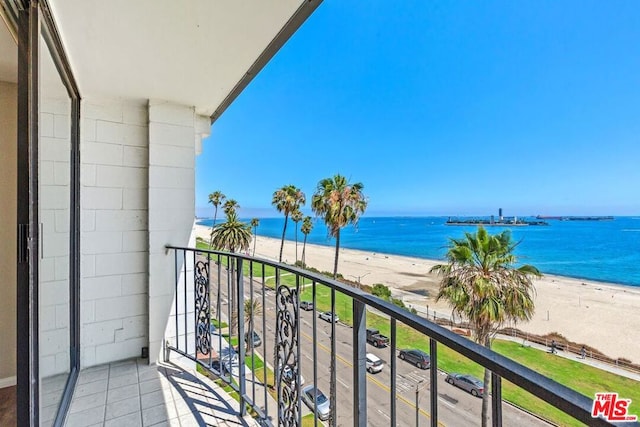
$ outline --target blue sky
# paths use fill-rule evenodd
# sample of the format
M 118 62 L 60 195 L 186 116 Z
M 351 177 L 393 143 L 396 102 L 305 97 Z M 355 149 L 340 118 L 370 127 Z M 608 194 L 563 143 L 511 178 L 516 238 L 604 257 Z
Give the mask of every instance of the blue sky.
M 197 158 L 196 203 L 198 216 L 212 215 L 213 209 L 207 206 L 207 195 L 217 189 L 241 203 L 241 216 L 277 216 L 270 203 L 273 192 L 285 184 L 295 184 L 310 198 L 319 180 L 340 173 L 364 184 L 369 201 L 368 215 L 490 215 L 501 206 L 507 214 L 594 214 L 640 215 L 640 1 L 504 1 L 482 2 L 448 1 L 370 1 L 326 0 L 213 126 L 211 136 L 203 142 L 203 153 Z

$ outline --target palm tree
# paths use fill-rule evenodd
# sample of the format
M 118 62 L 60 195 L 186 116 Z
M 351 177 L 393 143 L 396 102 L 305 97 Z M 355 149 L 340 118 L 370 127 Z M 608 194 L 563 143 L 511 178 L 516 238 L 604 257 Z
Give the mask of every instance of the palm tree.
M 319 182 L 315 193 L 312 198 L 312 209 L 318 217 L 323 217 L 324 221 L 327 226 L 330 235 L 336 238 L 336 244 L 334 266 L 334 279 L 337 278 L 338 261 L 340 240 L 340 232 L 342 228 L 349 224 L 356 225 L 359 218 L 364 212 L 367 206 L 367 201 L 362 191 L 364 187 L 362 183 L 350 184 L 345 177 L 338 174 L 331 178 L 324 179 Z
M 306 243 L 308 235 L 312 230 L 313 226 L 312 218 L 310 216 L 306 216 L 303 221 L 303 223 L 301 229 L 302 233 L 304 234 L 304 238 L 302 254 L 302 266 L 304 267 L 306 266 L 305 261 L 305 255 Z
M 209 194 L 209 201 L 207 201 L 215 207 L 213 223 L 210 231 L 213 233 L 213 229 L 216 223 L 217 216 L 217 212 L 218 208 L 226 198 L 226 197 L 221 191 L 217 190 L 212 193 Z M 210 248 L 212 245 L 210 240 L 210 242 Z
M 255 256 L 256 247 L 257 237 L 257 226 L 258 228 L 260 222 L 258 218 L 252 218 L 250 222 L 251 228 L 252 226 L 254 231 L 253 233 L 254 237 L 253 238 L 254 244 L 253 253 L 254 258 Z
M 212 233 L 212 244 L 215 249 L 222 250 L 230 252 L 247 251 L 250 246 L 252 236 L 249 225 L 238 220 L 235 210 L 231 209 L 227 211 L 227 221 L 216 225 Z M 229 266 L 231 270 L 232 283 L 231 284 L 231 299 L 230 304 L 232 308 L 230 327 L 230 331 L 236 331 L 238 322 L 237 309 L 235 302 L 237 299 L 237 290 L 235 284 L 235 279 L 234 270 L 235 264 L 234 259 L 229 257 Z
M 246 330 L 246 345 L 248 349 L 253 350 L 254 346 L 253 334 L 254 330 L 254 320 L 256 316 L 261 316 L 263 312 L 262 305 L 258 299 L 252 297 L 252 299 L 244 301 L 245 323 L 247 327 Z
M 295 224 L 295 246 L 296 250 L 295 259 L 296 263 L 298 260 L 298 236 L 297 238 L 298 230 L 298 223 L 303 219 L 303 215 L 301 211 L 299 210 L 295 210 L 291 215 L 292 222 L 293 220 Z
M 274 192 L 272 200 L 272 205 L 275 206 L 278 211 L 284 214 L 285 218 L 281 242 L 279 258 L 279 262 L 282 262 L 283 249 L 286 230 L 289 215 L 300 208 L 300 206 L 305 204 L 306 200 L 305 194 L 298 188 L 292 185 L 286 185 Z
M 446 256 L 448 263 L 435 266 L 430 270 L 442 276 L 437 300 L 446 299 L 451 306 L 454 313 L 467 318 L 472 326 L 475 341 L 489 348 L 491 347 L 491 338 L 500 327 L 506 322 L 530 319 L 534 311 L 533 295 L 536 293 L 532 283 L 532 277 L 541 277 L 539 270 L 531 265 L 516 266 L 518 259 L 513 252 L 518 243 L 512 241 L 510 231 L 506 230 L 499 234 L 491 235 L 481 225 L 475 234 L 466 232 L 464 238 L 450 240 L 449 248 Z M 482 405 L 482 425 L 486 427 L 488 420 L 489 393 L 484 393 Z M 489 388 L 490 372 L 485 368 L 484 377 L 485 391 Z
M 226 216 L 228 217 L 231 211 L 235 214 L 240 207 L 239 203 L 234 199 L 229 199 L 224 203 L 223 208 L 223 210 Z

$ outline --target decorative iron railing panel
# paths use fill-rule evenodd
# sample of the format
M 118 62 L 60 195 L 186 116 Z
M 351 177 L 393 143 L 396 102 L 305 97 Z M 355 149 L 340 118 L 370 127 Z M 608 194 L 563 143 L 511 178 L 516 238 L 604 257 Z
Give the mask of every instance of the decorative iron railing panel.
M 244 255 L 168 246 L 175 254 L 175 299 L 166 339 L 167 354 L 175 353 L 195 361 L 213 376 L 221 379 L 238 393 L 238 413 L 245 415 L 246 408 L 263 425 L 299 426 L 305 417 L 324 421 L 330 425 L 386 426 L 409 425 L 480 425 L 480 400 L 454 387 L 443 385 L 445 375 L 438 375 L 439 359 L 445 347 L 491 371 L 490 419 L 491 425 L 545 425 L 544 421 L 502 401 L 503 378 L 587 425 L 609 425 L 605 420 L 591 418 L 592 400 L 523 366 L 437 324 L 361 290 L 306 270 Z M 407 333 L 412 337 L 412 343 L 428 352 L 431 370 L 427 372 L 407 363 L 398 363 L 397 358 L 410 360 L 401 347 L 407 344 Z M 380 348 L 367 345 L 367 327 L 372 322 L 389 333 L 389 346 Z M 347 319 L 336 319 L 338 311 Z M 374 366 L 385 366 L 380 373 Z

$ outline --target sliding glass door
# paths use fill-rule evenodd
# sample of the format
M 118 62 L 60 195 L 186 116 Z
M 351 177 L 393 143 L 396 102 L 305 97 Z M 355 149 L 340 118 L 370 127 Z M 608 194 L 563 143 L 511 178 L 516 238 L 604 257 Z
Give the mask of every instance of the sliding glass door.
M 79 95 L 46 0 L 32 1 L 3 0 L 14 12 L 19 35 L 18 194 L 18 352 L 18 421 L 20 425 L 43 426 L 62 425 L 77 378 L 79 365 Z

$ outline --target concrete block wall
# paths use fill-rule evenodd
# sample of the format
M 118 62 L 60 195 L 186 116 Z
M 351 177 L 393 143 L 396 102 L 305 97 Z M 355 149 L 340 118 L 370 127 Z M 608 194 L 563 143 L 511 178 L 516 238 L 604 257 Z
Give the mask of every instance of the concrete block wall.
M 176 302 L 175 280 L 176 276 L 174 254 L 165 249 L 166 244 L 195 247 L 193 228 L 195 213 L 195 157 L 203 134 L 208 134 L 210 126 L 209 118 L 196 115 L 193 107 L 182 106 L 167 102 L 150 100 L 149 105 L 149 310 L 150 314 L 149 323 L 150 362 L 155 362 L 161 357 L 165 334 L 175 340 L 174 322 L 169 320 Z M 193 276 L 188 266 L 186 276 L 188 284 L 187 299 L 187 307 L 178 308 L 180 312 L 193 312 Z M 193 341 L 192 337 L 188 337 L 189 347 Z M 188 315 L 186 319 L 193 319 L 193 315 Z M 189 331 L 193 331 L 193 325 L 189 325 Z
M 86 367 L 107 362 L 139 356 L 142 348 L 148 346 L 148 224 L 149 160 L 148 113 L 146 104 L 129 101 L 89 100 L 82 101 L 81 112 L 81 318 L 81 367 Z

